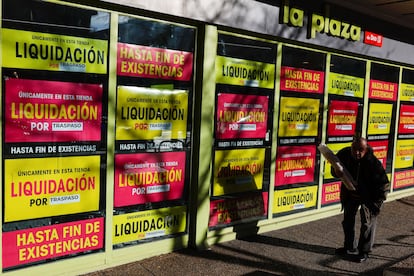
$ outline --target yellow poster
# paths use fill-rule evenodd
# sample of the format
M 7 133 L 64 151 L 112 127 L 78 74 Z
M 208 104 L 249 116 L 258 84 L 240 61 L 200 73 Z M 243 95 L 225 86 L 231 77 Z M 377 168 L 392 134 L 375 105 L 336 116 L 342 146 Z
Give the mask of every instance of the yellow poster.
M 99 209 L 100 190 L 100 156 L 75 156 L 77 157 L 41 158 L 37 158 L 15 159 L 5 160 L 5 185 L 4 189 L 5 197 L 5 222 L 9 222 L 23 220 L 79 213 L 91 211 L 95 211 Z
M 308 187 L 296 188 L 284 190 L 276 190 L 274 194 L 274 201 L 273 212 L 274 214 L 287 212 L 294 211 L 299 209 L 310 208 L 316 206 L 317 198 L 318 186 L 310 186 Z
M 334 94 L 354 97 L 363 98 L 364 90 L 364 78 L 362 78 L 346 75 L 334 73 L 328 73 L 328 81 L 327 88 L 329 93 Z
M 318 131 L 320 100 L 318 99 L 305 98 L 301 98 L 281 97 L 280 106 L 279 129 L 278 135 L 281 137 L 304 136 L 317 136 Z
M 108 63 L 107 59 L 108 53 L 108 42 L 104 40 L 93 39 L 80 37 L 59 35 L 55 34 L 34 32 L 8 29 L 2 29 L 2 47 L 3 67 L 57 71 L 81 72 L 90 73 L 106 74 Z
M 391 125 L 393 105 L 384 103 L 370 103 L 369 107 L 368 130 L 368 135 L 383 134 L 389 134 Z
M 258 190 L 262 188 L 263 182 L 263 176 L 265 153 L 265 148 L 253 148 L 250 149 L 219 150 L 215 152 L 214 175 L 213 196 L 217 196 L 248 191 Z
M 116 140 L 156 140 L 185 139 L 187 134 L 188 102 L 188 91 L 184 90 L 172 90 L 125 86 L 118 86 L 117 105 L 116 128 Z
M 265 63 L 247 60 L 240 59 L 221 56 L 216 56 L 216 83 L 235 85 L 256 87 L 274 89 L 275 65 L 273 64 Z
M 186 219 L 187 215 L 186 210 L 186 206 L 177 206 L 173 207 L 137 212 L 113 216 L 113 234 L 112 238 L 113 244 L 123 243 L 169 235 L 178 233 L 185 232 L 186 228 Z
M 414 146 L 414 140 L 397 140 L 396 146 L 395 167 L 396 169 L 407 168 L 412 168 L 413 166 Z
M 400 100 L 403 101 L 409 101 L 413 102 L 414 100 L 414 84 L 401 83 L 400 88 Z
M 337 152 L 343 148 L 350 146 L 351 146 L 351 142 L 347 142 L 349 143 L 340 143 L 330 144 L 326 145 L 332 150 L 332 152 L 336 154 Z M 324 165 L 324 179 L 330 179 L 334 178 L 331 173 L 331 164 L 325 160 Z

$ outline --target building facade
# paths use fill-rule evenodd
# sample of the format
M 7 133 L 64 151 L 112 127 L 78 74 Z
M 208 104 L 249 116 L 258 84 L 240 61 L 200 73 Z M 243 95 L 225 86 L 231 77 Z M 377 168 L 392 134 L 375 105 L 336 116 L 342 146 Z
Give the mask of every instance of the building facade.
M 388 201 L 414 194 L 414 56 L 414 39 L 407 35 L 411 29 L 328 1 L 206 1 L 87 1 L 3 0 L 1 8 L 2 142 L 2 275 L 32 274 L 79 274 L 115 266 L 188 247 L 205 248 L 213 244 L 340 214 L 339 193 L 341 181 L 330 174 L 330 166 L 318 149 L 322 143 L 335 152 L 350 144 L 355 134 L 365 136 L 389 175 L 391 186 Z

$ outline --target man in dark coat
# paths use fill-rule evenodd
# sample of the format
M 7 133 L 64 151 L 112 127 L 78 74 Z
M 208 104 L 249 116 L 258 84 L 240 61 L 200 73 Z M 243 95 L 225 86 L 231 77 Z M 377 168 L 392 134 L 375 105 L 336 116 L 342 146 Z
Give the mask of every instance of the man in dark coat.
M 375 156 L 372 149 L 367 143 L 366 138 L 355 138 L 350 147 L 343 148 L 336 154 L 342 164 L 349 172 L 356 184 L 355 191 L 348 190 L 345 185 L 341 185 L 341 190 L 340 197 L 344 215 L 342 223 L 344 234 L 344 247 L 336 250 L 336 254 L 353 256 L 357 262 L 362 262 L 366 260 L 373 247 L 377 218 L 389 188 L 389 180 L 381 163 Z M 355 219 L 359 207 L 360 209 L 361 227 L 357 247 L 355 247 Z M 340 167 L 339 169 L 332 165 L 332 174 L 336 177 L 340 177 L 344 174 Z

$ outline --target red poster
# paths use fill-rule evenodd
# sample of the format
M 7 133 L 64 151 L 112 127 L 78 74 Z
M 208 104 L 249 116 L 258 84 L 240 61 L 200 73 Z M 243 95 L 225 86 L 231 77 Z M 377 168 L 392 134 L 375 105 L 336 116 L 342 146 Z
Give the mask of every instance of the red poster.
M 229 94 L 221 93 L 218 94 L 217 107 L 217 115 L 216 138 L 221 139 L 257 138 L 263 139 L 266 137 L 268 116 L 268 96 L 247 95 L 235 94 Z
M 128 76 L 146 78 L 152 78 L 174 80 L 187 81 L 191 80 L 193 64 L 193 53 L 189 52 L 144 46 L 122 43 L 118 43 L 117 56 L 117 73 L 121 76 Z
M 246 195 L 238 197 L 226 199 L 215 200 L 210 202 L 210 212 L 209 227 L 220 225 L 224 225 L 242 220 L 251 219 L 264 216 L 267 214 L 268 199 L 268 195 L 267 191 L 262 193 L 258 193 L 251 195 Z
M 369 145 L 372 147 L 374 154 L 380 161 L 385 169 L 386 167 L 387 158 L 388 150 L 388 140 L 384 140 L 382 141 L 369 141 Z
M 298 68 L 282 66 L 281 71 L 281 90 L 301 92 L 315 93 L 322 94 L 324 90 L 324 71 L 319 71 L 309 70 Z
M 119 154 L 115 156 L 115 178 L 114 201 L 114 206 L 118 207 L 170 200 L 174 200 L 182 198 L 184 189 L 185 177 L 185 165 L 186 157 L 185 152 L 163 152 L 161 153 Z
M 9 232 L 3 232 L 2 238 L 3 248 L 3 254 L 2 258 L 3 264 L 3 268 L 7 268 L 16 266 L 23 265 L 45 260 L 103 248 L 103 239 L 105 230 L 104 223 L 104 218 L 91 219 L 47 226 Z
M 9 79 L 5 81 L 5 143 L 20 142 L 58 142 L 81 141 L 101 141 L 102 101 L 102 85 L 37 80 L 17 79 Z
M 356 128 L 356 124 L 358 112 L 358 102 L 346 101 L 338 101 L 332 100 L 329 105 L 327 132 L 328 136 L 347 136 L 354 135 Z
M 289 184 L 309 182 L 313 182 L 314 180 L 315 163 L 316 155 L 316 146 L 311 145 L 307 146 L 283 146 L 278 148 L 277 152 L 275 182 L 275 186 L 280 186 Z
M 340 192 L 341 182 L 339 181 L 335 182 L 329 183 L 328 184 L 324 184 L 322 188 L 322 197 L 321 201 L 322 205 L 325 205 L 339 202 L 340 200 Z
M 398 128 L 398 133 L 401 134 L 413 134 L 414 132 L 414 105 L 411 105 L 401 104 L 400 111 L 400 116 Z
M 369 87 L 369 97 L 373 99 L 378 99 L 390 101 L 395 101 L 397 100 L 398 88 L 398 84 L 396 83 L 387 82 L 376 80 L 370 80 Z
M 406 171 L 395 172 L 394 175 L 394 183 L 393 188 L 396 189 L 403 188 L 411 186 L 414 186 L 414 170 L 404 170 Z

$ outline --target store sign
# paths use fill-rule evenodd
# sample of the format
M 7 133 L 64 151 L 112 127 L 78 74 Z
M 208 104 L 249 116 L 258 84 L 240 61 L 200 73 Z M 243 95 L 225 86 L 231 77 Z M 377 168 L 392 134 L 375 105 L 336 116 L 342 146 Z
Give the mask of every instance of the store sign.
M 368 31 L 365 31 L 364 34 L 364 43 L 367 44 L 379 47 L 382 47 L 383 40 L 383 36 L 378 34 L 373 33 Z
M 320 15 L 316 14 L 311 14 L 308 21 L 310 25 L 308 27 L 308 38 L 315 38 L 317 33 L 325 33 L 328 35 L 353 41 L 359 41 L 361 36 L 361 27 Z M 291 8 L 285 5 L 280 11 L 281 13 L 280 17 L 283 24 L 287 24 L 294 27 L 304 27 L 304 18 L 305 14 L 304 11 L 296 8 Z

